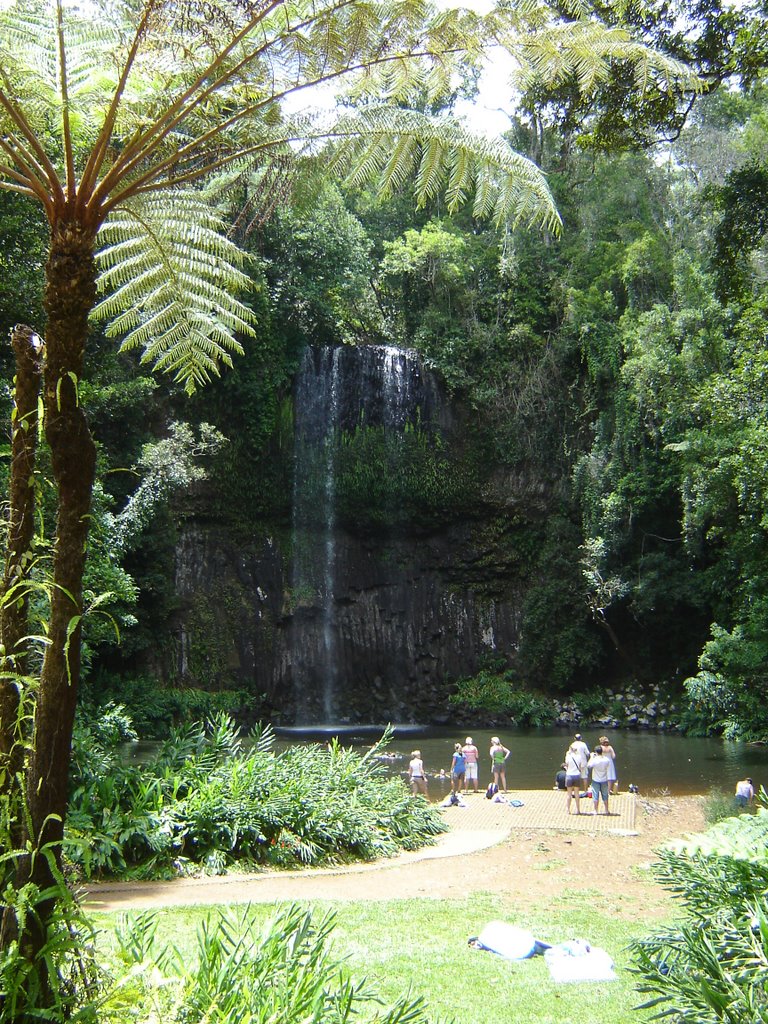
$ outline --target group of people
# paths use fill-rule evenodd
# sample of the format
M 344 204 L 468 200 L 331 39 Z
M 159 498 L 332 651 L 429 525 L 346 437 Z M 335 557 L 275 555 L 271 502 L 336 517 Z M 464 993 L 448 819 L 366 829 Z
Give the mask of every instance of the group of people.
M 470 783 L 477 794 L 479 786 L 479 767 L 480 753 L 471 736 L 467 736 L 465 744 L 455 743 L 450 769 L 451 793 L 467 793 Z M 504 793 L 507 788 L 505 767 L 511 751 L 503 745 L 498 737 L 494 736 L 491 740 L 489 754 L 494 785 Z M 428 794 L 428 781 L 420 749 L 412 751 L 408 772 L 412 793 Z
M 618 792 L 618 779 L 614 749 L 607 736 L 601 736 L 597 745 L 591 750 L 580 733 L 577 733 L 565 754 L 565 758 L 557 778 L 557 785 L 566 790 L 567 796 L 567 813 L 582 814 L 580 800 L 582 792 L 593 797 L 594 813 L 598 813 L 601 799 L 605 815 L 609 813 L 609 797 L 611 792 Z M 572 803 L 575 804 L 575 813 L 571 809 Z

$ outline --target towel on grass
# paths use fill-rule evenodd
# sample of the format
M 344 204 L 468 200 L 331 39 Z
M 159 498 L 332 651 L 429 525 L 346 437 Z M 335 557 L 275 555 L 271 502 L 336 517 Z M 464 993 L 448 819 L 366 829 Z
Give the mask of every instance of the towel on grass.
M 617 980 L 612 959 L 605 950 L 591 946 L 585 940 L 577 939 L 550 947 L 543 954 L 552 979 L 557 982 L 600 982 Z

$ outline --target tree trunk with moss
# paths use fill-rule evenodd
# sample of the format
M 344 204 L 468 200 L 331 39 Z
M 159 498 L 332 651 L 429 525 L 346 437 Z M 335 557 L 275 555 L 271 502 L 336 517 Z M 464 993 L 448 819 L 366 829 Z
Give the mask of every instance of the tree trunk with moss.
M 46 272 L 45 308 L 48 316 L 44 373 L 45 433 L 50 449 L 58 502 L 51 591 L 49 637 L 42 666 L 31 748 L 28 755 L 27 798 L 32 845 L 40 848 L 49 846 L 56 864 L 60 863 L 72 738 L 80 672 L 82 588 L 97 453 L 78 397 L 88 330 L 88 318 L 96 297 L 96 273 L 93 234 L 74 222 L 63 221 L 53 230 Z M 46 857 L 37 857 L 28 866 L 28 878 L 44 888 L 53 882 L 51 867 Z
M 14 676 L 23 676 L 27 669 L 28 599 L 27 574 L 32 558 L 32 542 L 34 534 L 35 491 L 34 480 L 37 444 L 38 412 L 41 378 L 40 352 L 35 331 L 24 325 L 17 325 L 10 334 L 16 368 L 12 422 L 11 463 L 9 494 L 8 528 L 0 616 L 0 637 L 2 641 L 0 656 L 0 792 L 11 790 L 23 767 L 23 741 L 20 718 L 21 701 L 19 687 Z

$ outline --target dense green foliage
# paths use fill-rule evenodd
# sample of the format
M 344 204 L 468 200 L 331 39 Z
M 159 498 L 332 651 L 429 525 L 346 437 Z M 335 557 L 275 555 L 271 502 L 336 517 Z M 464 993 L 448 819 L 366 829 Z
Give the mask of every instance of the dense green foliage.
M 354 976 L 332 948 L 333 915 L 313 915 L 297 907 L 287 907 L 260 927 L 248 910 L 219 913 L 203 923 L 197 931 L 197 948 L 190 962 L 176 946 L 156 941 L 157 919 L 146 914 L 124 922 L 118 933 L 116 977 L 102 1001 L 100 1020 L 122 1022 L 128 1013 L 137 1020 L 157 1019 L 159 1012 L 167 1022 L 230 1024 L 245 1020 L 258 1024 L 341 1024 L 353 1020 L 365 1024 L 428 1024 L 432 1020 L 421 998 L 405 995 L 386 1004 L 371 984 Z
M 455 694 L 450 697 L 451 704 L 474 711 L 483 711 L 508 718 L 518 726 L 549 726 L 555 717 L 554 703 L 542 694 L 530 691 L 520 687 L 511 670 L 497 671 L 490 669 L 482 671 L 472 678 L 458 680 Z
M 245 547 L 257 536 L 277 536 L 287 551 L 292 508 L 292 378 L 306 344 L 396 343 L 415 347 L 446 384 L 458 420 L 454 432 L 395 436 L 367 426 L 340 439 L 337 490 L 340 529 L 424 535 L 459 521 L 478 524 L 485 572 L 495 558 L 511 576 L 523 602 L 519 648 L 504 653 L 516 690 L 566 697 L 593 687 L 666 684 L 689 692 L 688 728 L 754 738 L 768 734 L 765 702 L 766 630 L 765 271 L 767 97 L 762 62 L 765 14 L 703 2 L 686 11 L 691 23 L 683 29 L 673 7 L 631 13 L 646 34 L 706 73 L 709 93 L 683 127 L 677 97 L 657 75 L 641 104 L 632 98 L 628 67 L 617 61 L 588 103 L 572 69 L 548 85 L 533 75 L 508 139 L 544 167 L 564 223 L 560 238 L 516 225 L 499 232 L 464 209 L 453 213 L 434 195 L 417 210 L 403 188 L 380 197 L 358 177 L 342 185 L 315 181 L 265 223 L 251 221 L 247 196 L 234 233 L 248 254 L 246 303 L 258 324 L 258 337 L 229 372 L 183 406 L 176 391 L 139 373 L 131 354 L 117 355 L 96 335 L 81 396 L 99 443 L 99 476 L 87 585 L 89 600 L 109 594 L 85 621 L 87 667 L 94 690 L 129 673 L 180 683 L 172 654 L 180 611 L 173 581 L 175 542 L 188 517 L 219 525 Z M 3 303 L 8 325 L 39 310 L 42 231 L 23 197 L 3 198 Z M 183 610 L 193 649 L 191 683 L 203 691 L 242 686 L 226 661 L 228 634 L 198 606 Z M 211 699 L 169 690 L 156 699 L 166 707 L 137 716 L 142 732 Z M 143 501 L 149 495 L 134 543 L 116 548 L 114 531 Z M 196 447 L 205 423 L 225 439 L 214 452 Z M 659 130 L 676 135 L 662 155 L 642 149 Z M 499 590 L 500 582 L 484 578 L 471 585 Z
M 520 647 L 506 654 L 515 689 L 567 696 L 604 680 L 615 688 L 661 682 L 679 691 L 687 678 L 690 698 L 685 724 L 695 731 L 759 737 L 768 731 L 762 692 L 765 657 L 765 511 L 764 234 L 760 179 L 766 132 L 766 93 L 759 81 L 747 92 L 713 93 L 672 151 L 676 162 L 665 166 L 641 153 L 603 158 L 570 149 L 563 160 L 555 127 L 540 136 L 565 224 L 560 241 L 518 229 L 499 236 L 463 215 L 449 216 L 435 204 L 415 213 L 397 196 L 383 200 L 362 189 L 343 196 L 335 188 L 298 214 L 284 213 L 252 245 L 257 252 L 255 278 L 266 348 L 250 351 L 228 376 L 194 401 L 192 418 L 211 423 L 229 439 L 198 489 L 174 497 L 166 527 L 158 517 L 148 535 L 149 546 L 172 543 L 173 529 L 189 511 L 222 516 L 235 536 L 253 537 L 256 518 L 261 529 L 285 530 L 291 505 L 289 381 L 304 343 L 397 342 L 417 348 L 445 382 L 460 417 L 458 434 L 432 436 L 415 430 L 398 437 L 362 427 L 340 440 L 337 470 L 338 522 L 347 529 L 431 532 L 458 518 L 492 517 L 482 529 L 482 546 L 514 567 L 524 592 Z M 162 547 L 154 557 L 136 549 L 125 561 L 140 588 L 136 653 L 161 641 L 174 610 L 173 592 L 163 593 Z M 499 514 L 506 478 L 536 482 L 536 501 Z M 521 120 L 512 127 L 518 145 L 531 140 L 530 125 Z M 216 676 L 203 673 L 199 683 L 209 689 Z
M 765 1019 L 768 963 L 768 921 L 766 843 L 768 835 L 768 811 L 762 807 L 755 815 L 745 814 L 724 819 L 702 836 L 694 837 L 663 850 L 657 874 L 662 884 L 678 896 L 686 916 L 676 927 L 658 933 L 634 945 L 636 971 L 643 977 L 638 990 L 649 997 L 644 1005 L 655 1009 L 657 1015 L 702 1024 L 726 1021 L 757 1024 Z
M 210 722 L 207 730 L 200 723 L 177 727 L 147 763 L 128 762 L 120 742 L 136 735 L 122 708 L 103 709 L 91 726 L 82 725 L 76 734 L 66 839 L 68 856 L 87 875 L 151 876 L 203 869 L 218 873 L 231 864 L 292 866 L 387 856 L 431 842 L 445 827 L 437 812 L 424 800 L 413 798 L 401 779 L 388 777 L 376 755 L 382 749 L 387 737 L 363 756 L 340 746 L 291 747 L 274 753 L 271 732 L 257 732 L 251 742 L 245 743 L 231 720 L 222 713 Z

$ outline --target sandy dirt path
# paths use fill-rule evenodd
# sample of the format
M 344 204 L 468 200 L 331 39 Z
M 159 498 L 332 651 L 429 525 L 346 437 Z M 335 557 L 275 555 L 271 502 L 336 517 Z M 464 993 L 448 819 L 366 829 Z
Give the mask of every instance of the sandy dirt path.
M 490 847 L 469 852 L 456 846 L 455 856 L 416 858 L 412 856 L 345 869 L 296 872 L 265 871 L 257 875 L 194 879 L 160 883 L 128 883 L 95 885 L 89 890 L 88 903 L 94 909 L 109 910 L 180 905 L 250 902 L 386 900 L 400 898 L 458 899 L 475 892 L 494 892 L 523 906 L 534 906 L 555 899 L 567 899 L 570 892 L 589 890 L 623 917 L 651 919 L 669 914 L 670 895 L 660 888 L 649 871 L 657 849 L 665 840 L 704 830 L 703 797 L 659 797 L 639 802 L 636 835 L 618 835 L 583 832 L 575 833 L 517 829 L 507 838 Z

